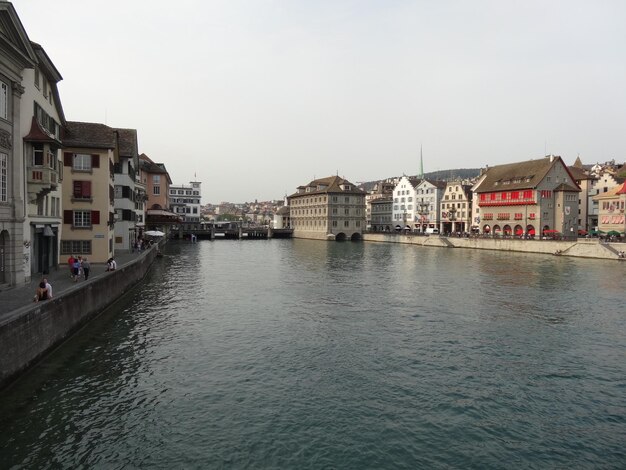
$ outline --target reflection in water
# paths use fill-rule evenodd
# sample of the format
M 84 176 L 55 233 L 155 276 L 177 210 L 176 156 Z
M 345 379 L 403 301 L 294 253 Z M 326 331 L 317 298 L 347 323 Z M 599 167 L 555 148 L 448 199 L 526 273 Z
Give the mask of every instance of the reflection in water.
M 620 466 L 625 459 L 622 436 L 626 418 L 622 404 L 625 389 L 623 291 L 619 286 L 626 263 L 603 263 L 559 257 L 360 243 L 331 243 L 302 240 L 261 240 L 170 243 L 143 283 L 0 397 L 0 467 L 209 468 L 213 467 L 334 468 L 502 467 L 502 461 L 525 467 Z

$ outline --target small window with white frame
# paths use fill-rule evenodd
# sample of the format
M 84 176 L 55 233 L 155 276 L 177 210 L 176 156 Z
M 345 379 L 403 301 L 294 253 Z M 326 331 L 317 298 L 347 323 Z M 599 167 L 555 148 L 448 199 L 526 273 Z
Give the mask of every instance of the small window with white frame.
M 92 168 L 92 158 L 90 154 L 74 154 L 73 157 L 72 169 L 82 171 L 90 171 Z

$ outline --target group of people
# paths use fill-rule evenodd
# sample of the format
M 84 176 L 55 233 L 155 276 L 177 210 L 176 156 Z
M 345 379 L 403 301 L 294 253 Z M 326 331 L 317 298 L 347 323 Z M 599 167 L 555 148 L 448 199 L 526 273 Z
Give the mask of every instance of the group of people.
M 74 257 L 72 254 L 68 259 L 68 264 L 70 272 L 70 276 L 76 283 L 80 276 L 84 276 L 85 281 L 89 278 L 90 268 L 90 264 L 86 257 L 84 259 L 82 256 Z
M 135 252 L 140 252 L 149 247 L 153 245 L 153 240 L 147 240 L 143 238 L 138 238 L 133 244 L 132 248 L 134 253 Z
M 36 302 L 52 299 L 52 287 L 47 278 L 43 278 L 37 287 L 33 301 Z

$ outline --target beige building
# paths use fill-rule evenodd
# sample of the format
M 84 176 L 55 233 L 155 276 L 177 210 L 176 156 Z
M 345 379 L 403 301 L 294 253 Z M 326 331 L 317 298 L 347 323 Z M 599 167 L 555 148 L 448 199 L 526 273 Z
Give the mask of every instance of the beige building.
M 626 218 L 625 214 L 626 208 L 626 182 L 621 185 L 613 188 L 592 198 L 598 203 L 598 231 L 611 235 L 616 235 L 616 232 L 622 235 L 626 232 Z
M 550 156 L 540 159 L 491 167 L 480 177 L 474 188 L 474 207 L 473 214 L 481 233 L 497 236 L 560 236 L 568 238 L 578 237 L 578 194 L 580 190 L 568 168 L 559 156 Z
M 118 146 L 118 134 L 115 130 L 103 124 L 68 121 L 64 139 L 63 222 L 60 256 L 63 263 L 70 255 L 87 256 L 91 262 L 102 263 L 114 255 L 114 164 L 119 163 Z
M 296 192 L 287 198 L 290 209 L 290 221 L 294 237 L 342 241 L 347 239 L 354 240 L 360 240 L 365 227 L 365 192 L 358 188 L 352 183 L 338 176 L 332 176 L 327 178 L 317 179 L 304 186 L 299 186 Z
M 471 220 L 471 207 L 472 197 L 471 186 L 464 184 L 459 181 L 452 181 L 447 183 L 442 195 L 440 212 L 441 218 L 440 229 L 441 233 L 461 233 L 468 232 L 469 234 L 472 225 Z

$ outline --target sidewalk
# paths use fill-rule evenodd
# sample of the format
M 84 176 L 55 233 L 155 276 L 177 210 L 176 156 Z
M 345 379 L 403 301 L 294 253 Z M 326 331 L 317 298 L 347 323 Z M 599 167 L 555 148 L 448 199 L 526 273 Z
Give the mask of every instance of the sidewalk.
M 38 273 L 33 274 L 30 283 L 21 286 L 0 290 L 0 321 L 10 313 L 28 306 L 35 306 L 40 304 L 33 302 L 36 289 L 42 278 L 46 277 L 52 288 L 53 297 L 57 297 L 61 294 L 66 291 L 80 288 L 85 282 L 84 278 L 80 278 L 76 283 L 70 277 L 69 268 L 65 260 L 56 270 L 52 270 L 49 274 L 44 276 Z M 142 253 L 124 253 L 116 254 L 115 258 L 118 269 L 141 256 Z M 106 270 L 106 263 L 91 263 L 90 275 L 88 282 L 95 278 L 109 274 Z

